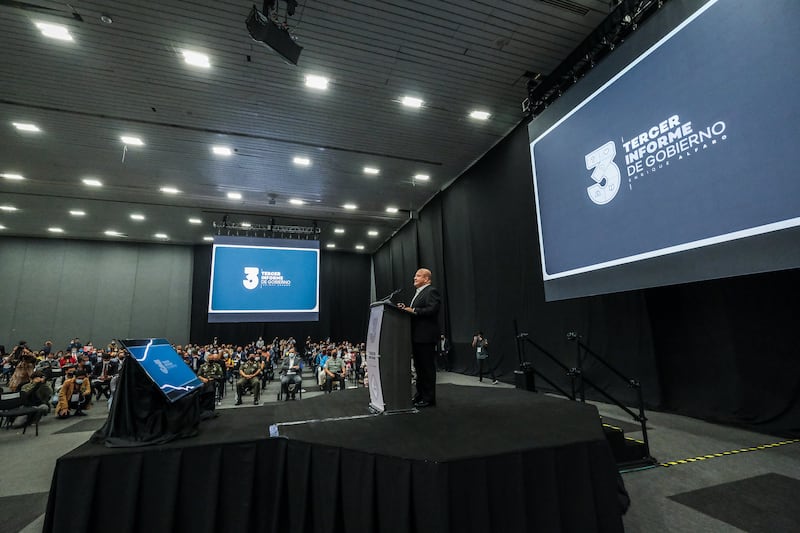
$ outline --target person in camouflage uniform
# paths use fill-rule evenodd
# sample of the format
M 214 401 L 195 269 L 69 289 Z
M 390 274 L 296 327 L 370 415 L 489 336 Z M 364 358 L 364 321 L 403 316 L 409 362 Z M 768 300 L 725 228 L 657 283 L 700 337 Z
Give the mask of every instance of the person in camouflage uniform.
M 258 405 L 260 394 L 260 382 L 261 366 L 260 362 L 256 361 L 256 356 L 255 352 L 251 352 L 246 360 L 241 366 L 239 372 L 241 378 L 237 383 L 237 400 L 235 405 L 241 405 L 245 387 L 249 386 L 252 388 L 254 399 L 254 405 Z
M 217 404 L 221 403 L 221 390 L 224 385 L 224 379 L 225 373 L 220 363 L 218 354 L 211 353 L 206 356 L 206 360 L 200 367 L 197 374 L 198 378 L 205 384 L 201 396 L 201 409 L 214 411 L 214 401 L 216 398 Z

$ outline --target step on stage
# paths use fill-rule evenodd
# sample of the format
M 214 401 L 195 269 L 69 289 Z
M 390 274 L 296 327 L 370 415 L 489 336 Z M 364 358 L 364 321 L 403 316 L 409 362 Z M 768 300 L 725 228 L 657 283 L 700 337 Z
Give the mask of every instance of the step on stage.
M 58 460 L 52 483 L 44 531 L 187 532 L 245 531 L 249 532 L 426 532 L 623 531 L 618 475 L 595 407 L 519 390 L 440 385 L 437 389 L 437 406 L 417 413 L 369 416 L 367 389 L 357 389 L 254 408 L 222 410 L 218 418 L 201 423 L 199 436 L 158 446 L 112 449 L 87 442 Z M 280 437 L 269 438 L 270 426 Z

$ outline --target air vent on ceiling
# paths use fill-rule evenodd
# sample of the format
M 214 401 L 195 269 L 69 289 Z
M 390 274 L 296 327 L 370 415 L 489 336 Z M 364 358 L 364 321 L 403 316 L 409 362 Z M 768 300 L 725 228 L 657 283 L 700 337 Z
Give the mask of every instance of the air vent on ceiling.
M 584 16 L 589 12 L 588 8 L 576 2 L 569 0 L 540 0 L 543 4 L 548 4 L 559 9 L 560 9 Z

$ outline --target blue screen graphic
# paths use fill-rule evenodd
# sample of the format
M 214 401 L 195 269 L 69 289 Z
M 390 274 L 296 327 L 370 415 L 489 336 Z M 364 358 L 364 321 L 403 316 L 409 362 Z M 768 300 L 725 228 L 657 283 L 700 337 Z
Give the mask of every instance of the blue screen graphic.
M 728 0 L 708 3 L 545 131 L 532 135 L 531 150 L 544 280 L 553 279 L 789 228 L 800 226 L 800 180 L 796 177 L 800 156 L 796 143 L 800 111 L 800 71 L 795 50 L 798 37 L 798 2 L 756 2 Z
M 165 339 L 145 339 L 143 340 L 125 340 L 120 342 L 136 360 L 169 401 L 173 402 L 203 386 L 202 382 Z
M 209 299 L 209 322 L 277 321 L 296 321 L 317 320 L 319 309 L 319 254 L 318 241 L 302 241 L 275 239 L 232 238 L 216 238 L 213 250 L 210 294 Z

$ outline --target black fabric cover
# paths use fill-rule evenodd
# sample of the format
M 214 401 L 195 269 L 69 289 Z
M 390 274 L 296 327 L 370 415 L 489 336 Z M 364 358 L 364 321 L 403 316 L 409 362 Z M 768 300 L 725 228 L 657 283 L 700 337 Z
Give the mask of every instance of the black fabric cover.
M 197 533 L 223 531 L 336 533 L 465 532 L 510 531 L 619 532 L 623 530 L 616 465 L 602 433 L 596 407 L 511 389 L 488 394 L 480 388 L 443 386 L 437 396 L 437 407 L 412 414 L 346 418 L 367 410 L 368 390 L 362 389 L 255 408 L 225 410 L 219 418 L 202 423 L 199 437 L 147 448 L 111 449 L 87 443 L 57 460 L 43 532 L 126 532 L 183 531 Z M 317 420 L 312 422 L 279 426 L 283 438 L 266 438 L 270 423 Z M 75 503 L 74 487 L 81 487 L 80 506 Z M 318 420 L 319 415 L 339 419 Z
M 196 436 L 200 417 L 199 390 L 194 391 L 171 404 L 134 358 L 128 356 L 121 370 L 117 387 L 108 417 L 104 425 L 91 436 L 92 442 L 104 444 L 109 447 L 133 447 L 167 443 L 175 439 Z

